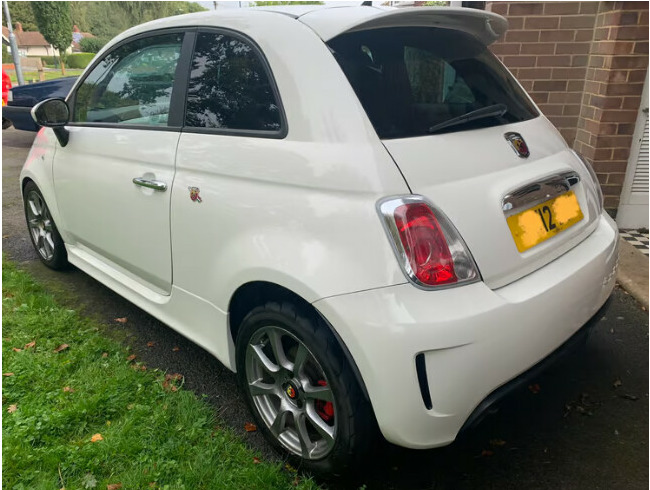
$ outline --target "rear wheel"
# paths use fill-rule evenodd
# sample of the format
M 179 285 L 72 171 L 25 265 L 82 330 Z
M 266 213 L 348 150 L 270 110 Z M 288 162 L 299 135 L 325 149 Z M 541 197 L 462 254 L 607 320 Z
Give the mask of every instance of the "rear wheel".
M 374 416 L 346 362 L 339 345 L 320 318 L 312 312 L 301 311 L 289 302 L 267 304 L 252 311 L 243 320 L 237 339 L 237 368 L 239 381 L 258 426 L 272 444 L 289 455 L 295 464 L 319 473 L 341 473 L 365 455 L 375 433 Z
M 43 263 L 50 268 L 57 270 L 65 268 L 68 264 L 67 259 L 67 253 L 62 239 L 51 216 L 49 209 L 38 187 L 32 182 L 28 182 L 24 189 L 23 194 L 25 214 L 31 240 L 34 247 Z

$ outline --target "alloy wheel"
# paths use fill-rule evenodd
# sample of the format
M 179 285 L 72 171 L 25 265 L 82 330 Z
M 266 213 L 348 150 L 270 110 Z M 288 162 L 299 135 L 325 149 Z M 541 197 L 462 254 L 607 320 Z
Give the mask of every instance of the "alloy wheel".
M 53 234 L 54 228 L 53 222 L 48 208 L 40 194 L 34 191 L 28 193 L 26 210 L 28 225 L 36 249 L 44 260 L 49 261 L 54 257 L 55 247 Z

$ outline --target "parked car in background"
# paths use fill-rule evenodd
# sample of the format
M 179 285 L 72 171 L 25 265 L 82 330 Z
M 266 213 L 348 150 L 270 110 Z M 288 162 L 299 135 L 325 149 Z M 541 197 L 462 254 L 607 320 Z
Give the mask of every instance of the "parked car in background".
M 113 39 L 76 83 L 67 99 L 50 99 L 35 106 L 32 113 L 42 126 L 19 178 L 31 242 L 45 265 L 57 269 L 70 262 L 205 348 L 236 373 L 244 395 L 261 433 L 303 468 L 327 473 L 350 469 L 371 448 L 378 429 L 392 444 L 421 449 L 447 445 L 474 423 L 512 386 L 516 386 L 556 352 L 584 336 L 614 289 L 618 239 L 616 225 L 604 211 L 599 183 L 589 164 L 576 154 L 487 46 L 504 34 L 508 21 L 497 15 L 468 8 L 297 7 L 226 10 L 166 18 L 135 27 Z
M 9 122 L 7 128 L 12 124 L 16 129 L 30 131 L 38 131 L 41 127 L 36 124 L 31 116 L 30 112 L 33 106 L 39 102 L 47 99 L 60 97 L 65 98 L 76 81 L 79 77 L 66 77 L 40 82 L 12 87 L 8 92 L 8 98 L 7 105 L 4 105 L 4 81 L 3 84 L 3 129 L 5 129 L 5 119 Z
M 5 118 L 5 111 L 4 109 L 7 104 L 9 91 L 12 87 L 11 81 L 9 75 L 2 68 L 2 111 L 3 113 L 2 128 L 5 129 L 11 126 L 11 121 Z

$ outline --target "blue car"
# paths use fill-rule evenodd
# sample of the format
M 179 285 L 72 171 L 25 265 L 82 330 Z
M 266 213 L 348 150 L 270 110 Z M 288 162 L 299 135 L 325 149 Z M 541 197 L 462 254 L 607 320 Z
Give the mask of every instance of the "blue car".
M 9 91 L 8 104 L 2 108 L 3 128 L 4 129 L 12 124 L 16 129 L 30 131 L 38 131 L 41 127 L 35 123 L 32 118 L 30 112 L 33 106 L 39 102 L 46 99 L 60 97 L 65 98 L 68 94 L 76 81 L 78 77 L 65 77 L 52 80 L 19 86 L 15 86 Z M 6 123 L 9 120 L 11 124 Z

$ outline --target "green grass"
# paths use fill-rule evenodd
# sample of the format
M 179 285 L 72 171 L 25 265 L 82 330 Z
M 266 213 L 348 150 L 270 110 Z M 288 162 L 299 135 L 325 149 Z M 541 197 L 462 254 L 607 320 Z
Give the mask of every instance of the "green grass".
M 24 71 L 23 74 L 24 81 L 27 83 L 40 81 L 38 71 Z M 45 80 L 50 80 L 60 78 L 64 76 L 59 69 L 56 71 L 45 71 L 44 76 Z M 66 76 L 78 76 L 83 73 L 83 69 L 66 69 Z M 15 71 L 7 71 L 13 85 L 17 85 L 17 80 Z
M 166 387 L 164 373 L 143 369 L 139 363 L 127 359 L 129 353 L 118 343 L 103 336 L 97 324 L 60 305 L 26 273 L 17 269 L 11 262 L 3 261 L 2 279 L 3 297 L 3 373 L 14 373 L 3 378 L 2 416 L 2 437 L 3 455 L 2 482 L 5 489 L 105 489 L 110 484 L 121 483 L 123 489 L 283 489 L 295 486 L 302 489 L 318 488 L 312 480 L 297 477 L 279 463 L 259 462 L 256 457 L 231 430 L 220 428 L 210 407 L 177 381 Z M 94 434 L 101 434 L 103 441 L 90 442 Z M 62 344 L 69 344 L 68 348 L 58 353 L 54 350 Z M 35 347 L 24 347 L 35 340 Z

